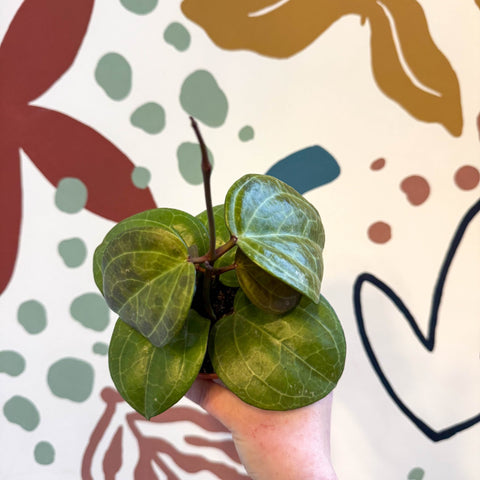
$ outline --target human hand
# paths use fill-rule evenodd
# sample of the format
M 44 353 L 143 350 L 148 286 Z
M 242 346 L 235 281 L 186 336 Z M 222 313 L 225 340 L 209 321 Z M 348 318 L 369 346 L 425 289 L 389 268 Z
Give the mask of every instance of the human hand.
M 202 407 L 230 430 L 240 458 L 252 480 L 337 480 L 330 459 L 330 438 L 331 394 L 314 404 L 294 410 L 286 411 L 271 411 L 259 409 L 245 403 L 222 385 L 211 380 L 197 379 L 185 396 Z

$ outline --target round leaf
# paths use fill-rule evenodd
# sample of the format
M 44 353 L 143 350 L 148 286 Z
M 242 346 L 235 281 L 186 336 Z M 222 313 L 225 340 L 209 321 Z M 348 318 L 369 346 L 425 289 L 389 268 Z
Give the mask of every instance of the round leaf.
M 213 207 L 215 224 L 216 244 L 216 248 L 220 247 L 230 240 L 231 235 L 225 223 L 224 205 L 218 205 Z M 215 267 L 219 268 L 231 265 L 235 262 L 235 253 L 238 247 L 234 247 L 219 258 L 215 263 Z M 231 287 L 238 287 L 239 284 L 235 270 L 227 272 L 220 275 L 220 281 L 225 285 Z M 203 223 L 206 228 L 208 228 L 208 219 L 207 212 L 205 211 L 196 216 Z
M 157 228 L 131 228 L 113 238 L 108 244 L 104 252 L 102 268 L 103 274 L 104 296 L 110 308 L 122 318 L 122 320 L 137 330 L 155 345 L 159 347 L 169 342 L 182 327 L 191 304 L 194 290 L 195 276 L 195 266 L 187 261 L 188 254 L 186 245 L 180 237 L 168 230 Z
M 282 281 L 266 272 L 254 263 L 238 248 L 235 261 L 237 265 L 236 271 L 240 286 L 251 302 L 266 312 L 279 314 L 287 312 L 296 306 L 300 300 L 301 294 Z
M 170 343 L 161 348 L 156 347 L 134 329 L 118 319 L 113 332 L 109 350 L 109 366 L 112 379 L 117 389 L 124 399 L 138 412 L 148 419 L 163 412 L 180 400 L 190 387 L 198 374 L 206 351 L 209 327 L 209 321 L 203 318 L 191 309 L 181 331 L 174 337 Z
M 219 377 L 229 389 L 245 402 L 260 408 L 271 410 L 289 410 L 310 404 L 327 395 L 335 386 L 343 371 L 345 358 L 345 341 L 342 328 L 334 311 L 323 296 L 317 305 L 305 297 L 295 309 L 282 316 L 267 314 L 259 309 L 248 300 L 243 292 L 239 292 L 235 301 L 234 314 L 223 318 L 216 323 L 212 332 L 209 344 L 209 354 L 215 370 Z
M 319 302 L 323 265 L 322 255 L 324 243 L 324 231 L 320 217 L 316 209 L 294 189 L 274 177 L 249 174 L 237 181 L 228 191 L 225 201 L 225 219 L 230 232 L 238 238 L 238 246 L 254 263 L 308 297 L 315 302 Z
M 93 263 L 94 279 L 99 290 L 103 292 L 103 277 L 101 268 L 103 255 L 106 248 L 109 242 L 118 235 L 131 228 L 154 227 L 158 227 L 178 233 L 189 248 L 196 247 L 197 251 L 195 256 L 202 255 L 208 250 L 208 237 L 207 232 L 201 221 L 187 213 L 179 210 L 166 208 L 158 208 L 144 211 L 129 217 L 116 224 L 106 235 L 103 241 L 95 250 Z

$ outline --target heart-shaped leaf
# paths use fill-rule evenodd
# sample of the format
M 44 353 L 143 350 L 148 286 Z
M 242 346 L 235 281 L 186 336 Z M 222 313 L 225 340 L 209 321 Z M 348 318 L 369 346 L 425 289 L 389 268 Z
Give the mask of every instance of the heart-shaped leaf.
M 111 309 L 121 317 L 124 321 L 150 340 L 155 346 L 159 347 L 169 342 L 182 328 L 192 301 L 195 279 L 195 266 L 187 261 L 188 255 L 187 247 L 179 235 L 163 228 L 130 228 L 112 239 L 107 245 L 103 255 L 102 265 L 104 296 Z
M 161 348 L 154 347 L 144 336 L 118 318 L 113 332 L 109 350 L 109 365 L 111 376 L 117 389 L 122 396 L 135 410 L 148 419 L 163 412 L 180 400 L 190 387 L 200 370 L 207 346 L 209 322 L 194 311 L 190 310 L 186 321 L 181 331 L 166 345 Z
M 208 237 L 207 232 L 201 221 L 185 212 L 179 210 L 167 208 L 159 208 L 144 211 L 129 217 L 116 224 L 106 235 L 103 241 L 95 250 L 93 263 L 94 279 L 98 288 L 103 292 L 103 277 L 101 268 L 104 251 L 111 240 L 128 229 L 140 227 L 158 227 L 178 233 L 189 248 L 195 246 L 198 248 L 198 255 L 203 255 L 208 250 Z
M 324 243 L 324 230 L 318 211 L 295 190 L 283 182 L 271 176 L 249 174 L 236 181 L 227 193 L 225 201 L 225 213 L 226 223 L 231 233 L 238 238 L 238 246 L 254 263 L 308 297 L 315 302 L 319 302 L 323 265 L 322 255 Z
M 254 263 L 238 248 L 235 261 L 237 265 L 237 274 L 240 286 L 252 303 L 266 312 L 279 314 L 287 312 L 296 306 L 300 300 L 301 294 L 280 280 L 274 277 L 259 267 Z
M 213 208 L 215 224 L 216 248 L 220 247 L 230 240 L 231 234 L 225 223 L 224 205 L 218 205 Z M 215 266 L 219 268 L 231 265 L 235 262 L 235 253 L 238 247 L 234 247 L 223 255 L 215 262 Z M 235 270 L 223 273 L 220 277 L 220 281 L 225 285 L 231 287 L 238 287 L 239 285 Z M 208 219 L 206 210 L 198 215 L 197 217 L 208 229 Z
M 296 308 L 283 316 L 265 313 L 250 302 L 243 292 L 239 291 L 235 301 L 234 314 L 224 317 L 216 323 L 210 337 L 209 354 L 215 370 L 219 377 L 231 391 L 244 401 L 257 407 L 270 410 L 287 410 L 304 406 L 312 403 L 328 394 L 335 386 L 343 371 L 345 356 L 345 340 L 342 328 L 334 311 L 323 296 L 317 305 L 304 297 Z

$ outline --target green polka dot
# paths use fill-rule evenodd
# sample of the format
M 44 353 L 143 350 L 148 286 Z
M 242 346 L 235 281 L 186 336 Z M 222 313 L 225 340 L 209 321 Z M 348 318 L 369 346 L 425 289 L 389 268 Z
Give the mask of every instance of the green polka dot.
M 121 55 L 113 52 L 105 55 L 98 61 L 95 71 L 95 79 L 99 85 L 112 100 L 122 100 L 126 98 L 131 91 L 132 83 L 132 70 L 127 60 Z
M 5 350 L 0 352 L 0 373 L 5 373 L 11 376 L 17 376 L 21 374 L 25 369 L 25 359 L 18 353 L 14 351 Z
M 18 321 L 29 334 L 37 334 L 41 332 L 46 328 L 47 322 L 47 317 L 45 307 L 39 302 L 35 300 L 29 300 L 22 303 L 19 307 L 17 313 L 17 317 Z
M 83 402 L 89 397 L 93 389 L 94 371 L 91 365 L 84 361 L 74 358 L 63 358 L 52 364 L 48 371 L 47 380 L 51 392 L 56 396 L 76 402 Z
M 212 127 L 217 127 L 222 125 L 225 121 L 228 110 L 228 102 L 226 97 L 214 78 L 208 71 L 203 70 L 199 70 L 194 72 L 185 79 L 181 88 L 180 99 L 182 107 L 185 111 L 205 124 Z
M 85 243 L 79 238 L 72 238 L 61 241 L 58 246 L 58 251 L 64 262 L 67 267 L 74 268 L 82 265 L 86 258 L 87 254 L 87 249 Z
M 53 463 L 55 458 L 55 451 L 53 446 L 48 442 L 43 441 L 36 444 L 34 451 L 34 457 L 36 462 L 42 465 L 49 465 Z
M 135 167 L 133 171 L 131 176 L 133 184 L 139 189 L 143 189 L 147 188 L 151 178 L 151 173 L 147 168 L 141 167 Z
M 71 316 L 85 327 L 97 331 L 102 331 L 106 329 L 109 323 L 109 309 L 103 297 L 96 293 L 86 293 L 74 299 L 71 305 L 70 310 Z
M 99 355 L 107 355 L 108 351 L 108 345 L 102 342 L 96 342 L 93 346 L 92 351 L 93 349 L 93 352 Z
M 157 5 L 158 0 L 120 0 L 121 4 L 128 10 L 134 13 L 142 15 L 143 14 L 147 14 L 153 11 Z
M 40 416 L 38 411 L 34 404 L 27 398 L 20 396 L 13 396 L 4 404 L 3 411 L 6 419 L 12 423 L 16 424 L 28 431 L 33 431 L 39 424 L 40 420 Z
M 177 152 L 178 166 L 181 174 L 186 181 L 191 184 L 196 185 L 202 184 L 203 180 L 201 168 L 201 152 L 198 144 L 189 142 L 184 142 L 178 147 Z M 213 156 L 210 150 L 208 150 L 209 159 L 213 167 L 214 161 Z
M 82 210 L 86 204 L 88 193 L 87 188 L 83 182 L 76 178 L 67 178 L 60 179 L 55 195 L 55 205 L 62 211 L 68 213 L 76 213 Z
M 165 128 L 165 112 L 163 107 L 153 102 L 149 102 L 136 109 L 131 116 L 130 120 L 132 124 L 150 134 L 158 134 Z
M 251 140 L 254 138 L 254 131 L 252 127 L 247 125 L 242 128 L 239 132 L 239 139 L 244 142 Z
M 190 35 L 186 28 L 181 24 L 177 22 L 172 22 L 166 29 L 164 33 L 164 38 L 166 42 L 174 47 L 179 51 L 184 51 L 188 49 L 191 40 Z
M 408 480 L 422 480 L 424 476 L 424 471 L 422 468 L 416 467 L 409 472 L 408 476 Z

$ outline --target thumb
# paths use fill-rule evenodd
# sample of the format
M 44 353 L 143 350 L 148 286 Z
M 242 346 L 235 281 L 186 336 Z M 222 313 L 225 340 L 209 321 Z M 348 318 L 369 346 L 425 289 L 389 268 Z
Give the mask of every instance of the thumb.
M 188 391 L 185 396 L 192 401 L 200 406 L 224 425 L 231 431 L 235 428 L 235 421 L 247 406 L 236 396 L 229 390 L 223 386 L 211 380 L 206 380 L 197 378 Z

